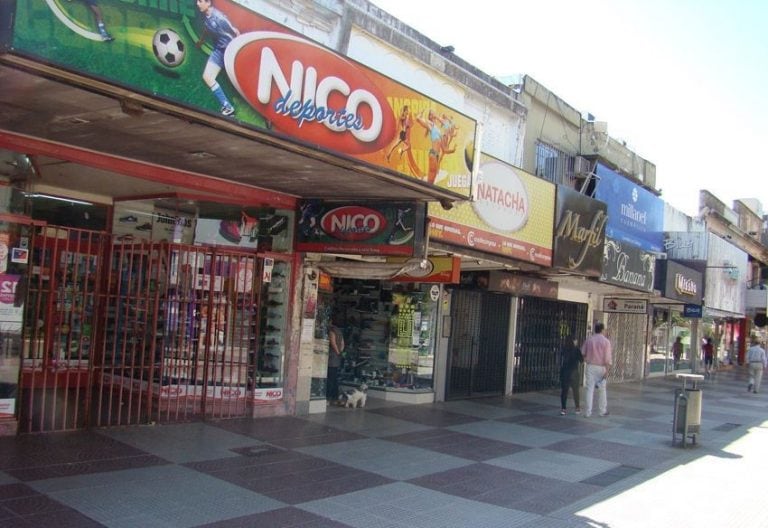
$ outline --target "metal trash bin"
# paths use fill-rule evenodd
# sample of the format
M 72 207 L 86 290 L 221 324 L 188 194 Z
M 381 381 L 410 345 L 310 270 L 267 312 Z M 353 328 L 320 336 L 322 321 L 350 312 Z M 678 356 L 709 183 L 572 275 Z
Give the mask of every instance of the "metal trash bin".
M 675 376 L 683 381 L 682 387 L 675 390 L 673 425 L 673 445 L 677 442 L 677 435 L 681 435 L 681 445 L 685 448 L 686 440 L 690 439 L 692 444 L 696 443 L 701 427 L 702 397 L 702 390 L 696 387 L 698 382 L 704 379 L 704 375 L 692 374 L 678 374 Z M 690 388 L 688 385 L 689 381 L 691 384 Z

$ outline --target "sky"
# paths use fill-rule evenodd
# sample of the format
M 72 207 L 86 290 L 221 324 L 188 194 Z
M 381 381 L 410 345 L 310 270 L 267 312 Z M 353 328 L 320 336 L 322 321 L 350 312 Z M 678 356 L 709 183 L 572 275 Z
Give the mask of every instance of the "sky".
M 735 199 L 757 198 L 768 214 L 768 181 L 763 161 L 768 155 L 768 0 L 474 0 L 371 0 L 373 3 L 441 45 L 454 45 L 456 55 L 496 78 L 527 73 L 574 108 L 607 123 L 609 136 L 625 141 L 635 153 L 656 165 L 656 185 L 667 203 L 691 216 L 698 212 L 699 189 L 707 189 L 731 208 Z

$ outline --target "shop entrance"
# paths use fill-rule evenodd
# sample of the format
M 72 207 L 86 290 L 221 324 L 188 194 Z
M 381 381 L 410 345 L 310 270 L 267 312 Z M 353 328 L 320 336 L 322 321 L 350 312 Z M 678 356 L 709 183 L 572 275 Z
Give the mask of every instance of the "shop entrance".
M 99 426 L 173 422 L 251 415 L 255 387 L 282 386 L 282 325 L 268 321 L 268 308 L 277 321 L 280 302 L 270 293 L 269 302 L 259 303 L 263 293 L 278 291 L 278 282 L 261 284 L 264 259 L 247 252 L 224 251 L 216 248 L 128 239 L 100 232 L 44 226 L 32 240 L 30 278 L 27 288 L 22 339 L 23 349 L 19 426 L 21 432 L 70 430 L 92 425 Z M 280 272 L 283 281 L 287 269 Z
M 454 399 L 503 394 L 504 390 L 511 297 L 510 296 L 477 291 L 453 290 L 451 304 L 451 337 L 449 341 L 448 376 L 446 391 L 446 399 Z
M 513 392 L 524 392 L 546 390 L 559 387 L 560 351 L 570 335 L 575 336 L 580 344 L 584 342 L 587 325 L 587 304 L 558 301 L 534 297 L 523 297 L 519 299 L 513 388 Z

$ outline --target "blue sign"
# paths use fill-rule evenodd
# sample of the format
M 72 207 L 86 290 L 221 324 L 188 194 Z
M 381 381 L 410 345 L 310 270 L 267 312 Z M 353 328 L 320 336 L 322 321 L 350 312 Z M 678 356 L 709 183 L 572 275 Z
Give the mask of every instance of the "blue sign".
M 631 243 L 647 251 L 663 252 L 663 223 L 664 205 L 662 200 L 641 186 L 598 163 L 596 170 L 599 180 L 596 190 L 595 198 L 606 203 L 608 207 L 608 220 L 606 228 L 606 236 L 619 241 Z
M 702 318 L 703 309 L 702 306 L 698 305 L 689 304 L 685 304 L 683 311 L 683 318 Z

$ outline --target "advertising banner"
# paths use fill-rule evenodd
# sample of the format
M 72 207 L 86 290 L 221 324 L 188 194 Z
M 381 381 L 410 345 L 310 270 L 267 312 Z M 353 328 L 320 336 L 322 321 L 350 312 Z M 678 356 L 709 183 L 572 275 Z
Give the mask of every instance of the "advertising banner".
M 32 0 L 18 3 L 14 24 L 12 51 L 76 72 L 179 104 L 214 113 L 252 127 L 274 132 L 297 142 L 398 171 L 402 176 L 420 180 L 467 197 L 471 191 L 471 168 L 475 147 L 476 121 L 254 12 L 247 0 L 205 0 L 177 2 L 99 0 L 93 1 Z
M 553 265 L 575 273 L 591 276 L 600 276 L 602 268 L 602 261 L 604 253 L 606 215 L 606 204 L 588 197 L 568 187 L 557 186 L 557 196 L 556 223 L 554 242 L 554 254 Z
M 0 338 L 4 346 L 0 350 L 0 419 L 14 419 L 16 412 L 16 401 L 18 393 L 19 374 L 21 354 L 21 334 L 23 315 L 23 304 L 16 303 L 16 292 L 21 276 L 8 274 L 0 274 Z
M 554 185 L 483 153 L 481 160 L 475 201 L 458 203 L 450 211 L 435 203 L 431 203 L 428 212 L 430 218 L 429 233 L 430 239 L 501 255 L 545 266 L 551 266 L 553 218 L 555 191 Z
M 242 213 L 242 220 L 209 218 L 200 218 L 195 222 L 194 244 L 226 246 L 249 249 L 257 249 L 258 245 L 259 227 L 259 220 Z
M 594 197 L 607 204 L 608 222 L 606 229 L 606 235 L 611 238 L 623 242 L 628 242 L 648 251 L 663 252 L 663 223 L 664 205 L 661 199 L 639 185 L 598 163 L 596 170 L 599 180 Z
M 393 256 L 413 256 L 416 248 L 422 246 L 424 241 L 425 206 L 416 202 L 380 205 L 374 204 L 342 204 L 312 200 L 303 202 L 300 206 L 300 217 L 297 223 L 295 250 L 305 252 L 355 254 Z

